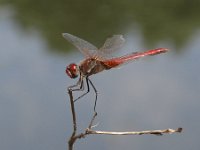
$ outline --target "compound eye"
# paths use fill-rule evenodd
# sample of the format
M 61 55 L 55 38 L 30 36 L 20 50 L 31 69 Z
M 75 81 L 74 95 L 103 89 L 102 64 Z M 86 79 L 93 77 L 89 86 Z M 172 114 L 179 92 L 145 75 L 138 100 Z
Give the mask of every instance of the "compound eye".
M 74 63 L 70 64 L 69 67 L 68 65 L 66 69 L 66 73 L 70 78 L 74 78 L 78 77 L 78 66 L 75 64 Z

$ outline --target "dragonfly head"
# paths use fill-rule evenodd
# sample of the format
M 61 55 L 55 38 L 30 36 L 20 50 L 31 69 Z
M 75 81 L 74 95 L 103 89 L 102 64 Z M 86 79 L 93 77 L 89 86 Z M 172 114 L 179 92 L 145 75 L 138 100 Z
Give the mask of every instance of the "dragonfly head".
M 78 77 L 79 69 L 78 71 L 78 66 L 74 63 L 71 64 L 66 67 L 66 73 L 70 78 L 74 78 Z

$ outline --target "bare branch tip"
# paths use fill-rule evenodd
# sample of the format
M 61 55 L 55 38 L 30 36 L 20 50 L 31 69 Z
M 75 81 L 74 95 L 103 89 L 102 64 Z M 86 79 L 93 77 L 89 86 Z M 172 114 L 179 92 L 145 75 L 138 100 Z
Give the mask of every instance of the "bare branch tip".
M 176 132 L 177 132 L 181 133 L 183 130 L 183 128 L 179 127 Z

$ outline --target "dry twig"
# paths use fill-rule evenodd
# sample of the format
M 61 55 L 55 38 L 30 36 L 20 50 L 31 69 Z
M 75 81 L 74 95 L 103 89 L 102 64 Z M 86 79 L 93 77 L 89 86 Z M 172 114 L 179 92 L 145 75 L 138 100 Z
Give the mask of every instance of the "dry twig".
M 137 135 L 150 134 L 159 135 L 168 134 L 177 133 L 175 132 L 180 133 L 182 130 L 182 128 L 179 128 L 175 130 L 173 129 L 169 129 L 159 130 L 155 130 L 139 131 L 133 131 L 123 132 L 119 132 L 103 131 L 98 131 L 87 129 L 87 134 L 97 134 L 112 135 Z
M 104 131 L 92 130 L 93 124 L 94 121 L 97 115 L 97 113 L 95 112 L 88 126 L 83 133 L 77 134 L 76 133 L 77 129 L 76 116 L 74 104 L 72 92 L 70 89 L 68 91 L 70 98 L 71 109 L 73 122 L 73 131 L 71 136 L 68 142 L 68 148 L 69 150 L 73 150 L 73 146 L 77 139 L 79 139 L 83 138 L 87 135 L 94 134 L 113 135 L 140 135 L 147 134 L 160 135 L 167 134 L 178 133 L 182 132 L 182 128 L 174 129 L 155 130 L 140 131 L 136 131 L 120 132 Z

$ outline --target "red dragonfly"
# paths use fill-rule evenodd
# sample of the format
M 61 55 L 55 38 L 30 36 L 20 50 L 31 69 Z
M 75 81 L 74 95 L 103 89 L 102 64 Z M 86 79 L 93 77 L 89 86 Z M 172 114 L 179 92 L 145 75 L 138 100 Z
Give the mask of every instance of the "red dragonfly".
M 132 61 L 145 56 L 150 56 L 158 54 L 167 52 L 169 50 L 165 48 L 159 48 L 150 50 L 143 52 L 136 52 L 132 53 L 119 57 L 112 57 L 112 53 L 120 49 L 123 45 L 125 41 L 125 40 L 122 35 L 114 35 L 106 40 L 103 46 L 99 49 L 92 44 L 82 39 L 68 33 L 63 33 L 63 37 L 76 47 L 85 57 L 85 59 L 78 65 L 74 63 L 72 63 L 66 67 L 66 71 L 67 75 L 71 78 L 75 78 L 79 76 L 79 80 L 76 84 L 69 87 L 68 86 L 68 90 L 72 92 L 75 91 L 83 91 L 84 89 L 84 80 L 86 81 L 87 89 L 87 91 L 76 99 L 75 98 L 74 102 L 81 98 L 85 95 L 90 91 L 90 86 L 88 85 L 91 85 L 94 90 L 96 95 L 94 107 L 94 112 L 95 111 L 97 99 L 97 91 L 94 85 L 90 79 L 88 77 L 92 75 L 98 73 L 102 71 L 112 69 L 110 68 L 115 68 L 123 64 L 125 64 Z

